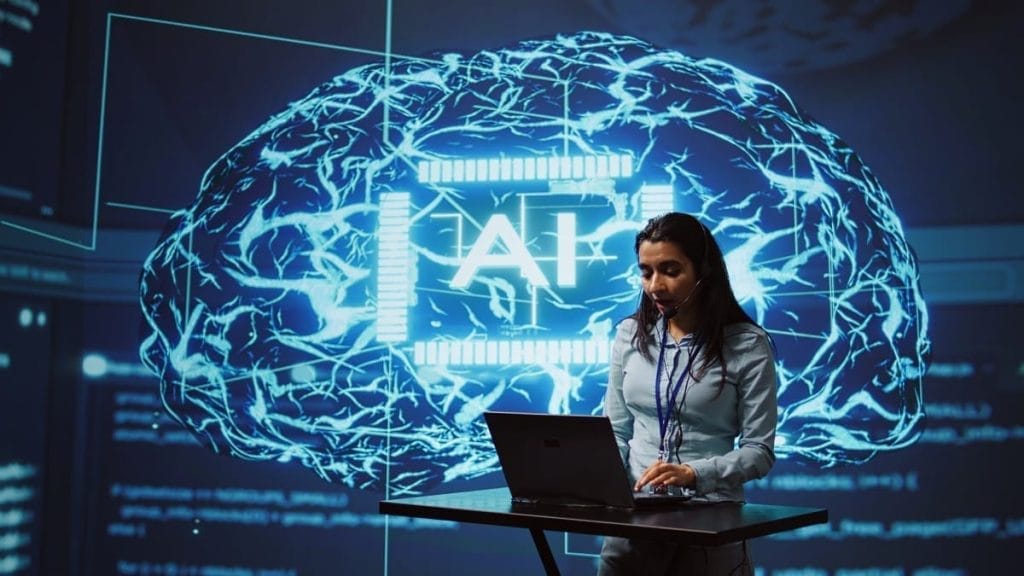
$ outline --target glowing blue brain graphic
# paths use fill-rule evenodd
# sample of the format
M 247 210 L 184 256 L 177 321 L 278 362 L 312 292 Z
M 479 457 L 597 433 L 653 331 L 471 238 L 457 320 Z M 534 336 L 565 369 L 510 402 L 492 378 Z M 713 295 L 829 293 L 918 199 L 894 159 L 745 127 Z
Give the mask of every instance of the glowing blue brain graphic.
M 631 240 L 647 218 L 672 209 L 695 213 L 710 225 L 723 246 L 739 299 L 777 339 L 780 374 L 779 454 L 827 465 L 862 461 L 915 440 L 922 416 L 920 379 L 925 367 L 927 315 L 918 286 L 916 265 L 888 196 L 858 157 L 827 129 L 804 116 L 780 88 L 718 61 L 697 60 L 626 37 L 585 33 L 475 54 L 394 60 L 389 77 L 381 63 L 345 71 L 265 123 L 209 167 L 194 205 L 176 215 L 146 263 L 140 298 L 148 328 L 141 350 L 142 359 L 160 378 L 166 408 L 208 446 L 243 458 L 299 461 L 326 478 L 362 488 L 389 486 L 394 493 L 415 493 L 435 484 L 493 473 L 498 467 L 480 415 L 486 409 L 589 413 L 600 412 L 614 323 L 633 311 L 639 290 Z

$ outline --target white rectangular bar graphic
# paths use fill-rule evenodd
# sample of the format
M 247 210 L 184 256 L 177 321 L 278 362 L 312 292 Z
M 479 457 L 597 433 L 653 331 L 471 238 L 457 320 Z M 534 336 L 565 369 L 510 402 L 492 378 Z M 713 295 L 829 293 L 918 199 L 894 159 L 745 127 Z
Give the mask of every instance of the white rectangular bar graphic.
M 657 185 L 650 184 L 640 187 L 641 207 L 641 217 L 644 221 L 662 214 L 673 211 L 674 206 L 673 189 L 672 185 Z
M 446 340 L 418 341 L 413 343 L 413 360 L 418 365 L 465 366 L 495 365 L 504 366 L 519 366 L 540 364 L 576 365 L 608 363 L 611 340 L 579 339 L 558 340 L 477 340 L 457 342 Z
M 376 310 L 377 340 L 381 342 L 405 342 L 408 338 L 408 318 L 409 296 L 411 288 L 409 275 L 410 265 L 409 240 L 410 218 L 410 194 L 406 192 L 385 192 L 380 196 L 377 256 L 377 279 Z M 424 163 L 420 163 L 420 173 L 423 177 L 428 172 Z M 425 349 L 416 348 L 413 354 L 418 356 L 427 353 Z M 429 170 L 431 179 L 435 174 L 432 164 Z
M 490 182 L 548 180 L 570 180 L 620 178 L 629 178 L 633 176 L 633 157 L 627 154 L 605 154 L 580 156 L 557 156 L 530 158 L 510 158 L 454 159 L 419 161 L 416 166 L 417 178 L 420 183 Z

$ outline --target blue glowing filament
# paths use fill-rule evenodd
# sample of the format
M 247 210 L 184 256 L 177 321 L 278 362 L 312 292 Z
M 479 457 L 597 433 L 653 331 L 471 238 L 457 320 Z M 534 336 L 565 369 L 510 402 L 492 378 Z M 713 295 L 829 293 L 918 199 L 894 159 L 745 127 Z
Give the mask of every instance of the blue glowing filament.
M 698 60 L 631 38 L 589 32 L 468 55 L 447 53 L 431 58 L 399 58 L 346 71 L 271 118 L 209 167 L 194 204 L 178 213 L 145 265 L 140 298 L 148 329 L 139 354 L 160 380 L 167 410 L 213 449 L 244 458 L 301 462 L 325 478 L 361 488 L 388 484 L 394 494 L 420 492 L 431 485 L 493 473 L 499 468 L 480 416 L 488 408 L 585 413 L 600 412 L 614 324 L 633 310 L 639 290 L 631 240 L 647 219 L 671 209 L 692 212 L 708 224 L 723 246 L 734 289 L 746 309 L 774 335 L 778 350 L 780 415 L 777 454 L 824 464 L 860 462 L 915 441 L 922 417 L 921 382 L 929 349 L 926 308 L 918 286 L 916 263 L 887 193 L 840 138 L 802 114 L 779 87 L 716 60 Z

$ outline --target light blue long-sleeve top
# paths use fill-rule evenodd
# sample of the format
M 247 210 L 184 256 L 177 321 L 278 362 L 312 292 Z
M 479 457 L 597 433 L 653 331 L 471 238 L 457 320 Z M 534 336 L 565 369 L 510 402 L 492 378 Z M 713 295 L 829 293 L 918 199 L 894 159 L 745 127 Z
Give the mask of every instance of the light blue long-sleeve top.
M 667 461 L 691 465 L 697 476 L 696 498 L 712 501 L 744 501 L 743 483 L 766 475 L 775 462 L 774 445 L 777 416 L 777 385 L 773 350 L 764 331 L 748 322 L 726 326 L 723 353 L 728 375 L 722 386 L 722 366 L 716 362 L 697 380 L 686 378 L 677 395 L 676 409 L 667 423 Z M 645 359 L 630 343 L 637 324 L 632 318 L 619 323 L 613 346 L 604 410 L 611 421 L 623 460 L 633 483 L 658 458 L 661 439 L 655 393 L 655 376 L 663 328 L 658 324 L 651 348 L 653 361 Z M 663 415 L 666 411 L 667 382 L 675 384 L 685 368 L 693 344 L 691 336 L 678 341 L 667 336 L 661 382 Z M 693 357 L 694 373 L 698 373 L 703 361 L 702 352 Z

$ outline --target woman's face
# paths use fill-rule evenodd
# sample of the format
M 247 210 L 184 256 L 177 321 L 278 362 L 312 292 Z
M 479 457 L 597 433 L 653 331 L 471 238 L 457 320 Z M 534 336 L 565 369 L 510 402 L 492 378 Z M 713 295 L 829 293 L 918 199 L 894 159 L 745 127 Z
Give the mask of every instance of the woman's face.
M 692 296 L 695 291 L 697 283 L 696 271 L 692 262 L 675 243 L 665 241 L 661 242 L 643 241 L 638 248 L 638 265 L 640 270 L 643 290 L 651 299 L 660 312 L 664 314 L 666 310 L 684 311 L 693 302 Z

